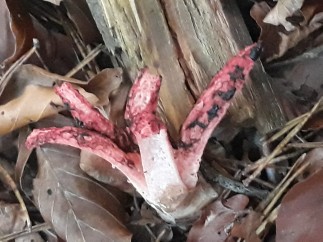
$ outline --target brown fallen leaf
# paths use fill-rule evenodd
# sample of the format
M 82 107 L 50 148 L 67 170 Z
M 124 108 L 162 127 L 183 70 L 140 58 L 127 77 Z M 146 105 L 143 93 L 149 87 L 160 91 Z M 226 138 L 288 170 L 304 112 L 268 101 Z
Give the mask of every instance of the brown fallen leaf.
M 250 11 L 250 15 L 256 22 L 261 29 L 261 33 L 259 37 L 263 44 L 264 50 L 262 57 L 267 63 L 282 56 L 289 50 L 293 48 L 310 36 L 311 34 L 320 29 L 323 25 L 323 14 L 322 3 L 318 0 L 316 5 L 311 1 L 305 2 L 301 10 L 304 20 L 301 25 L 299 25 L 292 31 L 287 31 L 281 26 L 275 26 L 270 24 L 264 23 L 263 19 L 269 13 L 271 9 L 267 3 L 263 1 L 264 2 L 255 3 Z M 309 48 L 309 45 L 307 45 L 303 47 Z
M 280 24 L 284 26 L 287 31 L 291 31 L 295 29 L 295 27 L 292 23 L 288 21 L 288 17 L 291 17 L 296 11 L 300 10 L 303 4 L 304 0 L 278 0 L 277 4 L 275 6 L 266 16 L 263 21 L 266 23 L 271 24 L 276 26 Z
M 190 242 L 207 242 L 211 241 L 216 242 L 226 241 L 226 240 L 230 234 L 231 229 L 234 224 L 236 216 L 246 207 L 249 201 L 248 197 L 239 194 L 230 198 L 223 204 L 221 200 L 217 200 L 205 209 L 201 217 L 193 226 L 189 233 L 187 241 Z
M 1 17 L 0 19 L 2 27 L 3 33 L 1 34 L 0 55 L 0 63 L 2 63 L 2 68 L 5 70 L 15 61 L 25 53 L 29 49 L 32 47 L 32 40 L 35 36 L 35 33 L 33 29 L 31 19 L 29 15 L 26 11 L 22 2 L 18 0 L 10 0 L 12 1 L 1 0 L 0 3 L 1 13 Z
M 9 79 L 8 83 L 4 86 L 0 86 L 0 104 L 6 103 L 22 94 L 26 86 L 31 85 L 39 85 L 45 87 L 52 87 L 58 81 L 63 81 L 72 83 L 76 84 L 85 85 L 86 82 L 56 74 L 34 65 L 30 64 L 26 64 L 21 66 L 13 73 Z
M 99 73 L 93 77 L 85 87 L 84 86 L 85 90 L 96 95 L 97 96 L 99 100 L 98 105 L 103 105 L 101 106 L 109 105 L 110 101 L 110 97 L 112 93 L 116 91 L 120 86 L 123 81 L 123 73 L 121 68 L 107 68 L 109 69 L 104 69 Z
M 37 155 L 39 164 L 39 168 L 37 177 L 34 181 L 34 188 L 33 192 L 35 201 L 45 221 L 52 223 L 55 232 L 62 238 L 68 241 L 131 241 L 131 235 L 125 226 L 126 214 L 121 204 L 112 193 L 85 175 L 79 167 L 79 151 L 73 148 L 58 146 L 49 146 L 37 149 Z
M 320 112 L 313 114 L 311 117 L 304 126 L 303 129 L 303 130 L 308 131 L 318 130 L 323 128 L 323 111 L 320 111 Z
M 10 27 L 10 13 L 5 0 L 1 0 L 0 3 L 0 24 L 2 31 L 2 33 L 0 37 L 0 63 L 1 63 L 11 56 L 14 53 L 15 49 L 14 35 Z
M 98 105 L 102 105 L 111 121 L 120 127 L 122 127 L 125 125 L 124 118 L 124 114 L 125 106 L 128 95 L 131 85 L 131 83 L 124 80 L 123 75 L 122 69 L 118 68 L 112 69 L 105 69 L 103 70 L 89 81 L 89 84 L 85 86 L 85 90 L 96 95 L 99 99 Z
M 128 193 L 134 194 L 135 190 L 133 186 L 127 181 L 127 177 L 118 170 L 112 167 L 111 163 L 105 160 L 100 157 L 86 151 L 82 150 L 80 156 L 80 165 L 81 169 L 89 175 L 97 180 L 110 185 Z
M 67 10 L 67 13 L 70 18 L 74 23 L 83 40 L 86 45 L 95 43 L 102 42 L 102 38 L 94 20 L 87 4 L 86 0 L 64 0 L 63 2 Z
M 27 124 L 35 122 L 43 118 L 56 114 L 65 108 L 60 98 L 57 96 L 52 88 L 33 85 L 28 85 L 25 89 L 21 96 L 7 103 L 0 106 L 0 135 L 6 134 L 11 132 L 16 129 L 21 127 Z M 79 88 L 80 92 L 92 103 L 96 103 L 97 99 L 94 95 L 86 92 L 83 89 Z
M 238 220 L 234 225 L 231 231 L 230 239 L 232 239 L 232 242 L 234 238 L 242 238 L 246 241 L 251 242 L 261 242 L 260 238 L 256 235 L 256 230 L 261 223 L 261 217 L 262 215 L 254 211 L 248 211 L 248 214 L 244 217 Z
M 10 234 L 14 232 L 18 232 L 24 230 L 25 228 L 25 221 L 24 214 L 21 212 L 19 204 L 9 204 L 2 202 L 0 202 L 0 237 Z M 44 241 L 40 236 L 38 233 L 31 233 L 31 234 L 18 238 L 15 239 L 16 242 L 32 241 L 36 242 L 40 242 Z
M 290 189 L 282 200 L 276 221 L 276 241 L 279 242 L 287 241 L 291 242 L 308 241 L 320 241 L 323 237 L 322 225 L 323 219 L 322 199 L 323 195 L 323 169 L 308 178 L 308 179 L 295 185 Z
M 50 71 L 57 74 L 64 75 L 70 71 L 74 67 L 80 62 L 76 57 L 73 42 L 68 36 L 62 34 L 55 31 L 48 30 L 35 19 L 33 19 L 33 26 L 35 30 L 37 39 L 39 40 L 39 52 L 44 62 Z M 36 60 L 30 62 L 41 66 L 40 62 Z M 77 76 L 78 79 L 84 79 L 84 76 L 82 74 Z

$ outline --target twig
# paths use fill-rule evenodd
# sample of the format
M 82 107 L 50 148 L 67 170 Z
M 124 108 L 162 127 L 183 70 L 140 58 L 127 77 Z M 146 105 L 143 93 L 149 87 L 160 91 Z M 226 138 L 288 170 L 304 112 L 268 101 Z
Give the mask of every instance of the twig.
M 265 229 L 268 223 L 272 223 L 276 220 L 278 213 L 278 211 L 280 207 L 280 205 L 276 207 L 270 214 L 259 226 L 256 230 L 256 234 L 259 236 Z
M 270 212 L 269 216 L 266 218 L 258 228 L 256 231 L 257 236 L 258 235 L 262 233 L 265 228 L 267 223 L 275 220 L 277 216 L 279 206 L 277 206 L 272 212 L 271 210 L 274 205 L 282 195 L 293 180 L 303 172 L 309 165 L 309 163 L 304 163 L 306 164 L 301 165 L 295 172 L 285 183 L 280 183 L 282 184 L 280 189 L 279 189 L 277 193 L 270 203 L 266 208 L 263 213 L 265 216 Z
M 71 77 L 72 76 L 80 70 L 91 61 L 104 49 L 104 46 L 101 44 L 95 48 L 75 67 L 71 70 L 64 76 L 69 77 Z
M 0 237 L 0 241 L 3 242 L 19 238 L 20 237 L 28 235 L 32 233 L 43 231 L 51 228 L 53 227 L 49 224 L 47 223 L 43 223 L 41 224 L 35 225 L 30 228 L 30 230 L 24 230 L 16 232 Z
M 268 196 L 266 200 L 262 201 L 259 205 L 257 209 L 258 211 L 262 211 L 263 209 L 263 214 L 266 216 L 269 212 L 271 209 L 279 199 L 286 189 L 297 175 L 305 169 L 307 167 L 301 168 L 304 166 L 300 166 L 303 161 L 305 157 L 304 153 L 294 164 L 290 170 L 284 178 L 272 193 Z
M 249 185 L 251 181 L 261 173 L 261 171 L 271 163 L 274 157 L 281 153 L 283 148 L 287 145 L 290 140 L 297 134 L 302 127 L 308 120 L 311 116 L 317 109 L 321 103 L 323 99 L 323 97 L 321 97 L 319 101 L 315 104 L 311 111 L 307 113 L 306 114 L 303 118 L 288 134 L 278 145 L 272 152 L 272 153 L 263 160 L 262 161 L 257 163 L 258 166 L 256 170 L 246 179 L 242 182 L 246 185 Z M 249 172 L 248 171 L 248 166 L 245 170 L 245 173 Z
M 1 78 L 0 85 L 0 97 L 14 72 L 28 59 L 30 58 L 30 56 L 34 54 L 36 50 L 36 46 L 33 46 L 29 51 L 22 56 L 14 63 L 13 63 L 10 67 L 4 74 Z
M 304 143 L 294 143 L 288 144 L 288 147 L 299 148 L 306 148 L 310 149 L 315 148 L 322 148 L 323 146 L 323 142 L 306 142 Z
M 27 229 L 30 230 L 32 226 L 32 225 L 27 209 L 23 199 L 17 187 L 15 182 L 10 175 L 4 168 L 0 162 L 0 180 L 2 177 L 2 181 L 10 187 L 14 193 L 21 207 L 21 210 L 24 215 L 24 217 L 26 221 Z
M 259 199 L 263 199 L 268 195 L 268 191 L 264 191 L 253 187 L 247 187 L 242 184 L 242 183 L 233 180 L 224 176 L 218 172 L 212 167 L 205 162 L 201 162 L 201 171 L 207 181 L 214 184 L 214 183 L 223 187 L 231 191 L 259 198 Z

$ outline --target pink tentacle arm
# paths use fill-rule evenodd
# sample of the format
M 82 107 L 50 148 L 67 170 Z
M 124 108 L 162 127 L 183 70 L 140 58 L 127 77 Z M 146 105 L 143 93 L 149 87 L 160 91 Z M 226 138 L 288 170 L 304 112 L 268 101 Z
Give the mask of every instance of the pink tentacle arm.
M 229 61 L 212 79 L 207 89 L 203 92 L 186 119 L 181 130 L 181 140 L 179 144 L 179 148 L 176 155 L 177 165 L 184 183 L 190 188 L 195 187 L 197 180 L 197 173 L 199 169 L 201 158 L 206 144 L 214 129 L 219 123 L 225 115 L 236 92 L 241 90 L 248 75 L 254 65 L 254 61 L 258 58 L 261 51 L 261 48 L 259 44 L 254 44 L 247 47 Z
M 149 194 L 153 203 L 158 203 L 169 209 L 176 206 L 181 200 L 187 192 L 187 188 L 183 182 L 177 169 L 176 162 L 174 158 L 174 151 L 169 141 L 165 125 L 156 116 L 156 111 L 161 80 L 159 76 L 149 74 L 145 68 L 139 75 L 130 91 L 128 102 L 126 107 L 125 118 L 133 135 L 134 135 L 139 146 L 142 164 Z
M 142 168 L 139 153 L 125 153 L 115 144 L 109 139 L 95 132 L 84 129 L 73 127 L 64 127 L 62 128 L 51 128 L 35 129 L 28 137 L 26 144 L 26 148 L 31 149 L 40 146 L 46 143 L 66 145 L 91 152 L 101 157 L 109 162 L 118 169 L 125 175 L 138 191 L 143 191 L 147 190 Z
M 106 136 L 118 144 L 119 147 L 124 148 L 129 148 L 131 145 L 129 138 L 125 132 L 117 127 L 107 119 L 96 109 L 87 101 L 85 97 L 80 94 L 78 90 L 74 89 L 70 83 L 63 83 L 62 85 L 55 88 L 55 92 L 59 95 L 62 100 L 70 109 L 71 114 L 76 120 L 81 121 L 84 126 L 88 129 L 94 130 Z

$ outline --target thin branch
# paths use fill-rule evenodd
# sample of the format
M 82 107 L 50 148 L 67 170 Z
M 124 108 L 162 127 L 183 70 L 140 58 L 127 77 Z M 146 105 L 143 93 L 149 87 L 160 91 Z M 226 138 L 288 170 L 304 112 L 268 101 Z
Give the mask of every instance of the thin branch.
M 27 209 L 23 199 L 19 191 L 15 182 L 10 175 L 6 170 L 0 163 L 0 179 L 2 178 L 3 183 L 9 186 L 13 191 L 21 207 L 21 210 L 24 215 L 24 217 L 26 221 L 27 229 L 30 230 L 32 226 L 32 225 Z M 1 238 L 0 241 L 2 241 Z
M 29 235 L 29 234 L 38 232 L 50 229 L 53 227 L 49 224 L 47 223 L 43 223 L 41 224 L 35 225 L 30 228 L 30 230 L 24 230 L 16 232 L 0 237 L 0 241 L 3 242 L 16 239 L 21 237 L 24 236 Z

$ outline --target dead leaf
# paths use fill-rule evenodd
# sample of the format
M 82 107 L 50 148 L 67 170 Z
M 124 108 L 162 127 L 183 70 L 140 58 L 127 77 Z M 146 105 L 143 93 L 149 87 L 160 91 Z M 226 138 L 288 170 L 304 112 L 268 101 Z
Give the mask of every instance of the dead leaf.
M 25 222 L 24 213 L 21 212 L 19 204 L 9 204 L 1 202 L 0 203 L 0 237 L 6 235 L 10 234 L 14 232 L 18 232 L 24 230 L 25 228 Z M 15 239 L 16 242 L 32 241 L 36 242 L 40 242 L 44 241 L 40 236 L 38 233 L 31 233 L 31 234 Z
M 228 237 L 235 220 L 236 216 L 246 207 L 249 201 L 247 196 L 238 194 L 228 199 L 224 205 L 221 200 L 217 200 L 205 209 L 201 217 L 193 226 L 189 233 L 187 241 L 190 242 L 195 242 L 197 241 L 202 242 L 206 242 L 210 241 L 217 242 L 225 241 Z
M 43 1 L 49 2 L 55 5 L 59 6 L 60 4 L 63 0 L 45 0 Z
M 316 131 L 323 128 L 323 111 L 320 111 L 320 112 L 313 114 L 306 123 L 303 127 L 303 130 L 307 131 L 311 131 L 316 130 Z
M 282 56 L 289 50 L 295 47 L 302 41 L 309 37 L 309 35 L 313 33 L 319 29 L 323 26 L 323 12 L 321 11 L 322 7 L 322 3 L 317 1 L 317 5 L 310 4 L 306 1 L 303 6 L 301 10 L 305 22 L 297 26 L 293 31 L 289 32 L 285 30 L 282 26 L 276 26 L 269 24 L 263 22 L 263 20 L 268 13 L 272 10 L 266 2 L 255 3 L 250 11 L 250 15 L 256 22 L 261 29 L 261 33 L 258 40 L 261 40 L 264 47 L 264 51 L 262 57 L 267 63 Z M 308 44 L 306 47 L 309 48 Z
M 36 20 L 32 18 L 33 24 L 40 47 L 39 52 L 44 62 L 50 71 L 57 74 L 64 75 L 70 71 L 74 67 L 79 63 L 78 59 L 76 57 L 73 42 L 69 37 L 60 33 L 47 29 L 43 26 Z M 42 65 L 36 60 L 30 63 L 35 63 L 40 66 Z M 84 76 L 82 75 L 78 75 L 77 78 L 83 80 Z
M 63 0 L 64 4 L 67 10 L 67 12 L 70 18 L 74 23 L 83 40 L 86 45 L 95 43 L 102 42 L 102 39 L 99 31 L 94 20 L 87 4 L 86 0 Z
M 261 217 L 262 215 L 254 211 L 248 211 L 248 214 L 244 217 L 238 220 L 234 225 L 231 232 L 230 239 L 231 237 L 234 242 L 233 238 L 242 238 L 246 241 L 251 242 L 261 242 L 260 238 L 256 235 L 256 230 L 261 223 Z
M 84 174 L 79 167 L 79 151 L 70 147 L 56 146 L 49 146 L 37 149 L 37 154 L 39 165 L 39 169 L 37 177 L 34 181 L 34 199 L 45 221 L 51 222 L 56 233 L 62 238 L 68 241 L 131 241 L 131 235 L 125 226 L 126 213 L 119 202 L 113 194 L 91 179 Z
M 86 82 L 56 74 L 48 71 L 37 66 L 30 64 L 26 64 L 19 67 L 11 76 L 6 86 L 0 86 L 0 104 L 3 104 L 21 95 L 27 85 L 38 85 L 46 87 L 53 87 L 57 81 L 63 81 L 72 83 L 76 84 L 85 85 Z
M 124 127 L 124 116 L 125 106 L 129 91 L 131 87 L 131 83 L 124 80 L 123 75 L 122 69 L 118 68 L 112 69 L 104 69 L 98 74 L 90 80 L 88 85 L 84 87 L 86 91 L 94 94 L 100 99 L 98 104 L 103 106 L 110 120 L 114 123 L 120 127 Z
M 29 49 L 32 47 L 32 40 L 35 36 L 35 33 L 33 29 L 31 19 L 29 15 L 24 7 L 23 2 L 18 0 L 14 0 L 8 1 L 2 0 L 0 1 L 1 11 L 1 18 L 2 30 L 6 30 L 1 35 L 1 44 L 0 48 L 2 52 L 0 56 L 0 64 L 2 61 L 2 68 L 6 69 L 15 61 L 20 57 Z
M 133 186 L 127 181 L 127 177 L 118 170 L 112 167 L 111 163 L 91 153 L 82 150 L 80 157 L 80 165 L 81 169 L 89 175 L 97 180 L 110 185 L 128 193 L 134 194 L 135 190 Z
M 1 36 L 0 37 L 0 63 L 1 63 L 8 58 L 14 53 L 15 49 L 14 35 L 10 27 L 10 13 L 5 0 L 1 0 L 0 3 L 0 21 L 2 32 Z
M 6 157 L 10 160 L 15 160 L 17 154 L 17 150 L 15 146 L 17 137 L 17 134 L 13 132 L 11 132 L 6 135 L 0 136 L 0 153 L 5 157 Z
M 0 135 L 8 133 L 27 124 L 35 122 L 43 118 L 56 114 L 60 111 L 64 109 L 61 99 L 57 96 L 52 88 L 38 86 L 32 85 L 28 85 L 25 89 L 22 95 L 15 99 L 7 103 L 0 106 Z M 94 95 L 86 92 L 83 89 L 79 88 L 80 92 L 92 103 L 96 103 L 97 99 Z
M 99 99 L 98 105 L 105 106 L 105 105 L 109 105 L 110 101 L 110 97 L 112 93 L 116 91 L 120 86 L 123 81 L 123 73 L 121 68 L 117 68 L 113 69 L 105 69 L 103 70 L 91 79 L 86 87 L 84 87 L 86 91 L 90 92 L 96 95 Z
M 323 188 L 323 170 L 321 170 L 304 181 L 295 185 L 290 189 L 282 200 L 276 221 L 276 242 L 285 241 L 294 242 L 303 241 L 321 241 L 323 234 L 322 230 L 323 212 L 322 206 Z
M 292 23 L 288 21 L 288 17 L 291 17 L 296 11 L 300 10 L 303 4 L 304 0 L 278 0 L 277 4 L 275 6 L 266 16 L 263 21 L 266 23 L 271 24 L 276 26 L 280 24 L 284 26 L 287 31 L 291 31 L 295 29 L 295 27 Z

